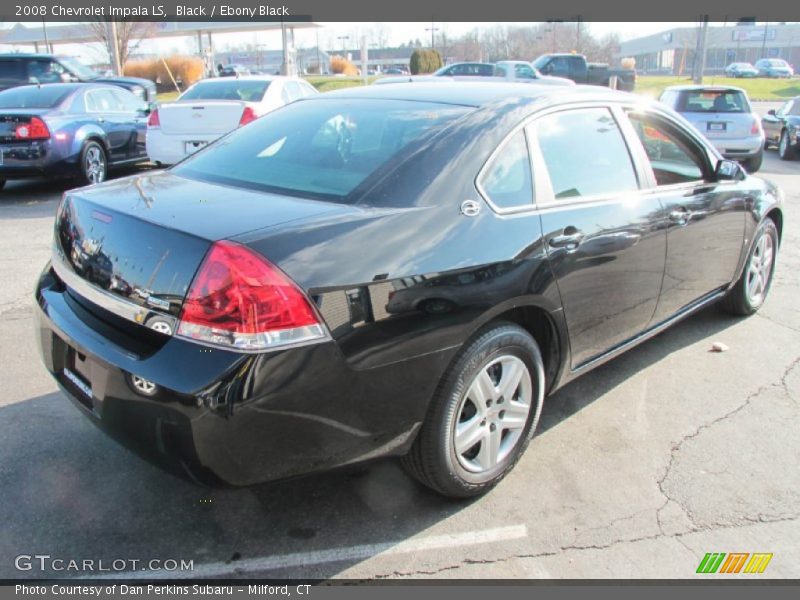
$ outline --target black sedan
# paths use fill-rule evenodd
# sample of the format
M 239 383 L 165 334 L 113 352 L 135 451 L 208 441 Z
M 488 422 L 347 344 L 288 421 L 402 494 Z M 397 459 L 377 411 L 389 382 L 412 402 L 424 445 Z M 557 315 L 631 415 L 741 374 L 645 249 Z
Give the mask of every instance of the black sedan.
M 777 146 L 780 158 L 784 160 L 791 160 L 800 156 L 800 95 L 787 101 L 777 110 L 770 110 L 762 119 L 762 127 L 765 133 L 765 147 L 772 146 Z
M 124 89 L 106 84 L 71 84 L 24 85 L 0 92 L 0 190 L 7 180 L 34 177 L 75 177 L 80 184 L 93 184 L 105 181 L 109 169 L 147 161 L 145 142 L 148 104 Z
M 512 84 L 416 84 L 348 89 L 296 102 L 237 130 L 167 171 L 126 178 L 66 194 L 57 212 L 52 260 L 42 272 L 36 291 L 38 335 L 45 367 L 77 407 L 102 429 L 156 463 L 199 479 L 244 485 L 348 465 L 385 456 L 400 456 L 411 475 L 443 494 L 461 498 L 485 492 L 513 468 L 534 433 L 545 397 L 571 380 L 714 302 L 736 316 L 757 312 L 769 292 L 783 224 L 782 191 L 721 157 L 684 119 L 660 105 L 611 90 Z

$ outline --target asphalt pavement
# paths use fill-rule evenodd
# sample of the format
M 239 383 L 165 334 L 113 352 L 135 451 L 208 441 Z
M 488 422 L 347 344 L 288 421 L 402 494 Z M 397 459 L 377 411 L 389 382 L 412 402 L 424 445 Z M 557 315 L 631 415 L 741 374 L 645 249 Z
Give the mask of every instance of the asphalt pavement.
M 513 473 L 487 496 L 470 502 L 446 501 L 408 479 L 393 460 L 354 470 L 241 489 L 209 490 L 175 478 L 141 461 L 100 433 L 61 394 L 40 364 L 34 342 L 31 299 L 34 282 L 49 253 L 55 207 L 66 184 L 11 181 L 0 194 L 0 262 L 4 276 L 0 292 L 0 480 L 0 578 L 90 575 L 94 573 L 16 568 L 28 564 L 20 555 L 49 555 L 52 559 L 126 560 L 125 576 L 143 576 L 139 561 L 160 560 L 192 561 L 193 570 L 182 575 L 221 577 L 383 578 L 390 577 L 505 578 L 644 578 L 720 577 L 694 574 L 704 554 L 711 552 L 773 553 L 764 574 L 731 577 L 800 578 L 800 284 L 800 234 L 794 224 L 800 201 L 800 162 L 783 162 L 770 150 L 759 175 L 777 182 L 786 192 L 785 232 L 770 298 L 756 316 L 736 320 L 710 308 L 574 382 L 547 400 L 538 434 Z M 714 342 L 726 344 L 727 352 L 711 352 Z

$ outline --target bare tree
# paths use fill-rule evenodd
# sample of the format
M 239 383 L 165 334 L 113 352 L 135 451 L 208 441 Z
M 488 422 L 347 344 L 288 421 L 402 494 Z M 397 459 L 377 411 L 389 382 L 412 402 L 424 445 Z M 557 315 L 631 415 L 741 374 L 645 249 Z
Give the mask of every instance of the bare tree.
M 116 23 L 117 41 L 119 50 L 120 62 L 123 67 L 130 57 L 139 47 L 144 40 L 153 36 L 158 25 L 154 22 L 124 21 Z M 109 57 L 113 56 L 108 31 L 108 26 L 104 19 L 86 22 L 97 41 L 102 43 L 108 53 Z

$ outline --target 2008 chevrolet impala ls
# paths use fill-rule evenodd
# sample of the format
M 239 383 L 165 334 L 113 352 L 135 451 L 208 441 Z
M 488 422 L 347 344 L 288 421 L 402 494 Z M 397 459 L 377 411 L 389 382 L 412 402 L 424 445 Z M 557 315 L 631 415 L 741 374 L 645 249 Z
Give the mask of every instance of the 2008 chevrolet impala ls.
M 546 394 L 703 307 L 716 302 L 735 316 L 758 311 L 769 291 L 783 225 L 782 192 L 726 160 L 681 117 L 658 104 L 609 90 L 473 83 L 401 84 L 335 92 L 294 103 L 241 128 L 169 170 L 143 174 L 66 193 L 57 212 L 52 258 L 37 283 L 38 331 L 45 366 L 80 410 L 105 431 L 146 457 L 198 479 L 244 485 L 342 466 L 383 456 L 400 456 L 411 475 L 443 494 L 460 498 L 483 493 L 510 471 L 532 438 Z

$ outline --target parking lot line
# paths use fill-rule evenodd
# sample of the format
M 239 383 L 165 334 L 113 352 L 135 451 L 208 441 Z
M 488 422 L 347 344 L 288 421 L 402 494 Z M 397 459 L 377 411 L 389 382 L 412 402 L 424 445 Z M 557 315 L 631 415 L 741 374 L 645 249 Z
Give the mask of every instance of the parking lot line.
M 303 566 L 310 566 L 341 561 L 357 560 L 380 556 L 388 556 L 443 549 L 487 544 L 523 538 L 527 537 L 527 528 L 524 524 L 503 527 L 411 539 L 402 541 L 360 545 L 239 560 L 231 562 L 219 562 L 196 565 L 192 571 L 132 571 L 111 573 L 101 577 L 106 578 L 147 579 L 170 578 L 209 578 Z

